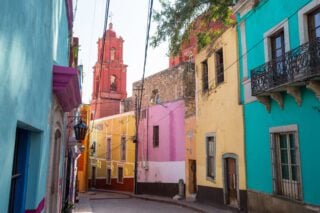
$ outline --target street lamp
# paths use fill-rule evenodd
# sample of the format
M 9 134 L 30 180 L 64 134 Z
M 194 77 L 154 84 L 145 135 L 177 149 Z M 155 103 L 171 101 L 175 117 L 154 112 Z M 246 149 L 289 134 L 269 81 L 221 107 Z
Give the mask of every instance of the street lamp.
M 79 123 L 74 126 L 74 130 L 76 139 L 77 140 L 80 142 L 83 140 L 84 140 L 87 130 L 87 128 L 88 128 L 86 124 L 82 122 L 81 118 L 79 122 Z

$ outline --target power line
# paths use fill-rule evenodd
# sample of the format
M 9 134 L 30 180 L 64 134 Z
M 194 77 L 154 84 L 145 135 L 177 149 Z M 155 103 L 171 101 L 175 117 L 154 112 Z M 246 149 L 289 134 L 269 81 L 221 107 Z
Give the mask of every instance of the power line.
M 106 0 L 105 17 L 104 22 L 103 33 L 102 44 L 102 48 L 100 54 L 100 56 L 98 60 L 100 61 L 100 67 L 98 77 L 97 85 L 98 91 L 96 92 L 96 96 L 95 98 L 97 101 L 100 88 L 100 84 L 101 78 L 102 67 L 104 55 L 104 50 L 106 39 L 106 33 L 108 20 L 109 14 L 109 10 L 110 0 Z M 94 110 L 95 109 L 93 117 L 94 119 L 96 115 L 97 102 L 96 101 Z M 93 127 L 94 125 L 94 121 L 93 119 L 92 127 Z M 92 132 L 93 128 L 91 128 L 91 131 L 89 132 Z

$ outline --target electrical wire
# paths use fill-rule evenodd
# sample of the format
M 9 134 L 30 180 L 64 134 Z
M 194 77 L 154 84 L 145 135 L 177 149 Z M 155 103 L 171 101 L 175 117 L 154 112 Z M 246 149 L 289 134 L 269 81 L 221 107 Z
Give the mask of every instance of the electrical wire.
M 106 35 L 107 25 L 108 21 L 109 13 L 110 0 L 106 0 L 105 16 L 104 23 L 103 31 L 102 46 L 99 59 L 100 63 L 100 67 L 98 77 L 97 85 L 98 91 L 97 90 L 96 95 L 95 99 L 97 100 L 98 99 L 98 95 L 100 90 L 100 85 L 101 77 L 102 67 L 104 56 L 104 50 L 106 39 Z M 95 118 L 96 114 L 97 103 L 96 101 L 94 110 L 95 109 L 93 117 L 94 118 Z M 92 126 L 93 127 L 94 125 L 94 121 L 96 121 L 93 118 L 93 121 Z M 93 128 L 92 128 L 91 129 L 90 133 L 92 132 Z

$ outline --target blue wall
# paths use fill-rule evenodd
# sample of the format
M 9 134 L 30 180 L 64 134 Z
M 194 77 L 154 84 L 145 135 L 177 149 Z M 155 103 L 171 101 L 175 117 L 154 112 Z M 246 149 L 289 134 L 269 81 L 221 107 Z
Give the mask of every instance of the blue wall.
M 17 126 L 21 128 L 29 130 L 31 136 L 30 143 L 30 152 L 28 174 L 28 179 L 26 209 L 35 209 L 41 200 L 45 197 L 48 163 L 49 158 L 50 128 L 49 114 L 51 106 L 52 96 L 52 67 L 53 63 L 67 66 L 68 62 L 68 33 L 65 4 L 65 0 L 50 1 L 52 0 L 31 0 L 27 1 L 11 0 L 6 0 L 1 3 L 0 12 L 0 76 L 1 81 L 0 88 L 0 146 L 2 151 L 0 157 L 0 167 L 1 171 L 0 180 L 0 188 L 1 192 L 0 207 L 1 211 L 7 212 L 10 189 L 12 166 L 14 150 L 15 134 Z
M 251 190 L 272 194 L 273 190 L 271 157 L 269 128 L 294 124 L 298 125 L 298 131 L 302 176 L 303 199 L 305 203 L 320 205 L 320 170 L 319 161 L 315 159 L 320 149 L 320 113 L 316 108 L 320 109 L 320 103 L 313 92 L 304 88 L 302 90 L 302 106 L 299 107 L 291 96 L 283 93 L 284 101 L 284 109 L 280 109 L 279 105 L 273 101 L 271 103 L 271 113 L 267 112 L 265 106 L 256 101 L 246 104 L 244 108 L 245 112 L 245 132 L 246 154 L 247 176 L 247 188 Z M 297 1 L 287 0 L 265 0 L 256 8 L 248 13 L 243 17 L 237 16 L 238 22 L 245 21 L 246 33 L 246 42 L 248 54 L 248 71 L 260 65 L 265 63 L 263 34 L 286 18 L 288 18 L 289 30 L 290 50 L 299 46 L 298 15 L 297 11 L 311 1 L 309 0 L 301 0 Z M 241 50 L 241 36 L 240 29 L 238 26 L 239 46 L 239 55 L 243 54 Z M 241 73 L 241 80 L 243 77 L 242 60 L 240 61 Z M 244 103 L 244 87 L 241 88 L 242 100 Z

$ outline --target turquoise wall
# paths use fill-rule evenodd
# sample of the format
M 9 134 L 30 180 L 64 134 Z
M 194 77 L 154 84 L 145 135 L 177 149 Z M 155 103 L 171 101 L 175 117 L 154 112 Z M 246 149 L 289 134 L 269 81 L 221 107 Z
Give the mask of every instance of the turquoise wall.
M 26 209 L 35 209 L 41 200 L 45 197 L 48 163 L 49 158 L 50 128 L 49 113 L 51 108 L 52 94 L 52 69 L 53 63 L 68 66 L 68 33 L 65 4 L 65 0 L 50 1 L 52 0 L 31 0 L 27 1 L 11 0 L 6 0 L 1 2 L 0 13 L 0 74 L 1 78 L 0 91 L 0 146 L 2 151 L 0 157 L 0 167 L 1 171 L 0 180 L 0 188 L 1 192 L 0 207 L 1 211 L 7 212 L 10 189 L 12 166 L 14 149 L 15 135 L 17 126 L 29 130 L 31 135 L 30 148 Z
M 303 198 L 305 203 L 320 205 L 320 167 L 318 162 L 315 157 L 320 149 L 320 110 L 320 102 L 310 90 L 302 88 L 302 105 L 300 108 L 291 96 L 283 93 L 284 103 L 284 109 L 280 109 L 278 104 L 272 101 L 270 114 L 262 104 L 256 101 L 244 105 L 245 119 L 245 132 L 246 154 L 247 176 L 247 188 L 251 190 L 272 194 L 273 190 L 271 157 L 269 128 L 294 124 L 298 125 L 298 132 L 300 151 Z M 238 22 L 244 21 L 246 29 L 246 42 L 248 54 L 247 59 L 249 74 L 251 69 L 265 63 L 263 34 L 276 25 L 288 17 L 289 30 L 290 48 L 292 49 L 299 46 L 298 15 L 297 11 L 311 1 L 309 0 L 264 0 L 259 6 L 242 17 L 237 16 Z M 241 50 L 241 38 L 240 29 L 238 26 L 239 55 L 243 54 Z M 241 79 L 243 78 L 242 61 L 240 59 Z M 242 100 L 244 103 L 244 87 L 241 88 Z

